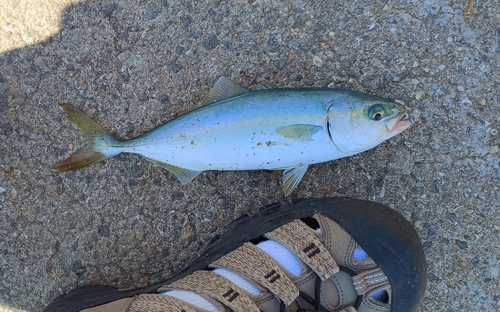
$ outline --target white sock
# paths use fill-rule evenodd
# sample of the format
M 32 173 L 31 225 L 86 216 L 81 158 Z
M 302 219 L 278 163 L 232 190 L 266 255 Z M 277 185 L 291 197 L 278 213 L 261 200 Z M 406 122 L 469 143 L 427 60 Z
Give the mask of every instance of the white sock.
M 353 253 L 353 257 L 356 261 L 360 261 L 365 260 L 369 258 L 368 254 L 361 248 L 360 247 L 356 247 Z
M 256 246 L 267 254 L 287 270 L 294 275 L 298 276 L 302 273 L 302 269 L 297 259 L 293 253 L 289 251 L 286 247 L 277 242 L 273 240 L 268 240 L 258 243 Z
M 285 246 L 273 240 L 267 240 L 259 243 L 255 246 L 257 247 L 267 254 L 293 275 L 298 276 L 303 272 L 299 262 L 293 253 L 288 250 Z M 191 291 L 175 290 L 163 292 L 160 294 L 171 296 L 189 303 L 200 308 L 210 311 L 217 312 L 219 311 L 216 306 L 207 300 Z M 247 292 L 253 295 L 258 295 L 261 293 L 259 289 L 239 275 L 229 270 L 221 268 L 217 268 L 212 271 L 220 275 Z M 353 255 L 357 261 L 365 260 L 369 257 L 364 250 L 360 248 L 355 248 Z
M 231 282 L 247 292 L 251 294 L 256 296 L 260 294 L 261 293 L 259 289 L 242 277 L 232 271 L 225 269 L 221 268 L 217 268 L 212 271 L 222 276 Z
M 257 244 L 256 246 L 267 254 L 291 273 L 298 277 L 301 273 L 302 269 L 296 257 L 285 247 L 279 243 L 273 240 L 267 240 Z M 252 284 L 237 274 L 229 270 L 218 268 L 212 271 L 224 277 L 239 287 L 251 294 L 256 295 L 260 295 L 260 290 Z
M 169 291 L 163 292 L 161 294 L 173 297 L 189 303 L 203 309 L 215 312 L 219 311 L 217 307 L 201 296 L 189 291 L 178 290 Z M 212 271 L 222 276 L 228 280 L 242 289 L 253 295 L 258 295 L 261 293 L 259 289 L 249 282 L 237 274 L 229 270 L 220 268 L 217 268 Z
M 302 269 L 297 259 L 287 248 L 275 241 L 271 240 L 267 240 L 257 244 L 256 246 L 267 254 L 291 273 L 297 276 L 301 275 Z M 210 302 L 194 292 L 181 290 L 175 290 L 163 292 L 160 294 L 171 296 L 191 304 L 195 306 L 209 311 L 218 312 L 217 307 Z M 227 279 L 242 289 L 253 295 L 260 295 L 260 290 L 241 276 L 229 270 L 220 268 L 217 268 L 212 271 Z
M 197 307 L 213 312 L 219 312 L 218 308 L 212 303 L 201 296 L 195 293 L 190 291 L 178 290 L 174 290 L 170 291 L 165 291 L 160 294 L 173 297 L 189 303 Z
M 381 289 L 374 291 L 372 295 L 373 299 L 378 300 L 376 301 L 387 303 L 388 295 L 387 291 L 384 289 Z

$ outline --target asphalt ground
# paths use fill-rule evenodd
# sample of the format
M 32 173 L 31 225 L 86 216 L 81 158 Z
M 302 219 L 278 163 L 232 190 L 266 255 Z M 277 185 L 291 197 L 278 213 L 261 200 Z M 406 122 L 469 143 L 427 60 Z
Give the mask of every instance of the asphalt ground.
M 255 214 L 263 205 L 305 197 L 345 196 L 376 201 L 394 208 L 414 224 L 422 240 L 428 263 L 428 288 L 421 311 L 500 311 L 500 218 L 499 209 L 500 139 L 500 70 L 500 7 L 496 1 L 410 1 L 142 1 L 138 0 L 108 1 L 6 1 L 1 4 L 0 100 L 0 311 L 39 311 L 59 295 L 79 285 L 98 283 L 124 287 L 139 287 L 168 278 L 192 262 L 212 238 L 242 214 Z M 290 198 L 282 198 L 280 171 L 205 172 L 183 187 L 172 174 L 134 155 L 122 155 L 77 172 L 55 174 L 49 168 L 86 144 L 84 136 L 73 126 L 57 104 L 62 100 L 82 109 L 119 138 L 132 138 L 194 108 L 214 83 L 223 74 L 251 90 L 258 81 L 266 80 L 280 87 L 332 87 L 361 91 L 403 102 L 412 109 L 413 127 L 374 149 L 356 156 L 312 166 Z

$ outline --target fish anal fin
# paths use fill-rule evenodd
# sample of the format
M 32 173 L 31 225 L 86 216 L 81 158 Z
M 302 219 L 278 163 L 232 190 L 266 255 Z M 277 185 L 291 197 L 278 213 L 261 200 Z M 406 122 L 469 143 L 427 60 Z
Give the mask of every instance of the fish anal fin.
M 165 169 L 166 169 L 172 173 L 178 178 L 182 185 L 188 184 L 189 183 L 196 177 L 201 173 L 201 171 L 193 170 L 172 165 L 155 160 L 150 158 L 145 158 L 149 161 Z
M 244 94 L 249 92 L 248 90 L 224 76 L 221 76 L 218 80 L 213 87 L 206 96 L 199 104 L 200 107 L 217 102 L 223 100 Z
M 303 177 L 308 168 L 308 165 L 300 165 L 302 166 L 292 167 L 284 170 L 283 175 L 282 187 L 283 189 L 284 195 L 287 196 L 292 193 L 292 192 L 296 187 Z
M 267 81 L 260 81 L 256 86 L 256 90 L 263 90 L 272 89 L 276 89 L 277 87 L 271 83 Z
M 287 138 L 303 142 L 311 141 L 314 134 L 323 128 L 320 126 L 308 124 L 295 124 L 278 128 L 277 132 L 283 136 Z

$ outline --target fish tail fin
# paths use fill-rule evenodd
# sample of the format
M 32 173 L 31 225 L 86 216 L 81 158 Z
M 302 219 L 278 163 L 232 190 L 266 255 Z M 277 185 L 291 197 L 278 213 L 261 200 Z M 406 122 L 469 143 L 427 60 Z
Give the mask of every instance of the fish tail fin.
M 71 155 L 66 159 L 51 168 L 54 172 L 63 172 L 77 170 L 86 167 L 103 160 L 114 156 L 120 153 L 118 148 L 119 142 L 105 129 L 79 109 L 69 104 L 63 103 L 58 103 L 64 110 L 69 118 L 86 137 L 89 141 L 89 144 L 84 148 Z
M 91 148 L 87 148 L 87 147 L 71 155 L 67 158 L 51 168 L 52 171 L 57 172 L 64 172 L 76 170 L 86 167 L 103 160 L 109 157 L 100 152 L 93 151 Z

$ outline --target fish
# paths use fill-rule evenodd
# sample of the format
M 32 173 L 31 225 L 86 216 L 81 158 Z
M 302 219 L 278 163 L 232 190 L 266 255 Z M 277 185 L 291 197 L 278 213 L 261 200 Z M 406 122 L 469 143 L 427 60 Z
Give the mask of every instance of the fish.
M 73 124 L 83 132 L 89 142 L 86 146 L 51 168 L 57 173 L 80 169 L 122 153 L 137 154 L 174 174 L 183 185 L 189 183 L 203 171 L 212 170 L 234 171 L 239 170 L 283 170 L 282 187 L 285 196 L 289 196 L 299 183 L 310 165 L 334 160 L 354 155 L 370 149 L 410 127 L 407 106 L 368 94 L 349 90 L 328 88 L 277 88 L 268 82 L 261 82 L 253 92 L 225 77 L 221 77 L 196 109 L 169 121 L 140 136 L 127 140 L 119 140 L 82 111 L 71 104 L 59 103 Z

